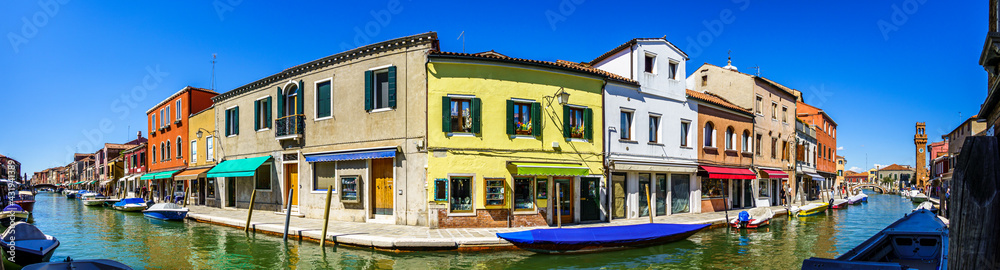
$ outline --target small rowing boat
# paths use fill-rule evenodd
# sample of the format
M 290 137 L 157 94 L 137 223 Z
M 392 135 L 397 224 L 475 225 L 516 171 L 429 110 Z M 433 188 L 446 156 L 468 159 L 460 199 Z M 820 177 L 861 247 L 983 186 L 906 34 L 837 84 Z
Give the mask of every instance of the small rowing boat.
M 7 269 L 14 269 L 37 263 L 48 262 L 56 248 L 61 244 L 56 238 L 42 233 L 36 226 L 23 222 L 17 222 L 5 230 L 1 236 L 0 246 L 3 250 L 4 266 Z
M 685 239 L 703 229 L 707 228 L 710 224 L 661 224 L 652 223 L 646 224 L 576 228 L 538 229 L 518 232 L 504 233 L 495 234 L 519 248 L 539 253 L 554 254 L 581 253 L 596 252 L 643 247 L 658 245 Z
M 30 212 L 26 211 L 17 204 L 10 204 L 2 209 L 0 212 L 0 226 L 7 227 L 14 223 L 19 222 L 27 221 L 30 216 Z
M 863 202 L 863 198 L 859 195 L 855 195 L 851 196 L 847 199 L 848 203 L 849 204 L 853 205 L 860 204 Z
M 759 207 L 745 211 L 741 211 L 736 218 L 730 220 L 731 227 L 736 228 L 751 228 L 751 229 L 769 225 L 769 221 L 774 215 L 773 211 L 769 208 Z
M 834 199 L 831 208 L 834 209 L 846 209 L 848 205 L 848 200 L 840 199 Z
M 917 192 L 910 198 L 913 203 L 922 203 L 927 201 L 929 199 L 928 198 L 925 194 L 918 192 Z
M 810 216 L 819 214 L 825 212 L 829 206 L 829 203 L 812 203 L 798 208 L 796 212 L 797 212 L 797 216 L 802 217 Z
M 936 215 L 925 209 L 920 209 L 898 220 L 851 250 L 835 259 L 829 259 L 813 257 L 803 261 L 801 269 L 931 269 L 945 269 L 947 265 L 947 252 L 949 232 L 947 227 Z

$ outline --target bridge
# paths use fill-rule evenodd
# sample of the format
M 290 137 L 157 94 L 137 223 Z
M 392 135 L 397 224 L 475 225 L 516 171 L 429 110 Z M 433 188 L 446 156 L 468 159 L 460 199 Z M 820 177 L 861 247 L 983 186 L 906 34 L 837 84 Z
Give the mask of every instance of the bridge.
M 38 184 L 31 187 L 31 188 L 36 190 L 42 188 L 49 188 L 56 189 L 57 187 L 57 186 L 50 184 Z
M 876 190 L 880 193 L 887 193 L 887 189 L 883 187 L 876 184 L 872 184 L 867 183 L 863 184 L 858 184 L 851 187 L 852 192 L 856 192 L 862 189 L 869 188 L 875 190 Z

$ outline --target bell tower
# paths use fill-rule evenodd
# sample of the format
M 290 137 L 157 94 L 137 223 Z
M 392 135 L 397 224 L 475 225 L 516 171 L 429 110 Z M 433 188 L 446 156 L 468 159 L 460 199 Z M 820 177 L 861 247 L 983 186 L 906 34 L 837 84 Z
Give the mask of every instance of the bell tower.
M 925 122 L 916 122 L 916 133 L 914 137 L 914 141 L 916 149 L 916 174 L 915 176 L 918 188 L 923 188 L 926 184 L 928 180 L 928 174 L 926 166 L 926 155 L 925 151 L 927 142 L 927 136 L 925 132 Z

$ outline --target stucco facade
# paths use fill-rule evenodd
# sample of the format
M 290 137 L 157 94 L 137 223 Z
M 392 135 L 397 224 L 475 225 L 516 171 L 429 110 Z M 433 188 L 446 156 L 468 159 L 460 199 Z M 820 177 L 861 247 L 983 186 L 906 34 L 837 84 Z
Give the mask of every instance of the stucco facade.
M 753 146 L 752 137 L 754 116 L 748 109 L 739 107 L 718 96 L 688 90 L 689 100 L 697 105 L 697 125 L 692 128 L 699 132 L 694 138 L 694 146 L 698 151 L 698 164 L 704 167 L 697 176 L 697 186 L 701 188 L 695 192 L 700 196 L 695 198 L 693 206 L 699 212 L 723 211 L 727 209 L 752 207 L 756 205 L 755 198 L 768 201 L 777 194 L 770 190 L 748 190 L 744 187 L 755 185 L 756 179 L 737 179 L 713 177 L 704 168 L 715 167 L 741 170 L 752 175 L 753 155 Z M 756 185 L 766 188 L 770 187 L 765 183 L 756 183 Z

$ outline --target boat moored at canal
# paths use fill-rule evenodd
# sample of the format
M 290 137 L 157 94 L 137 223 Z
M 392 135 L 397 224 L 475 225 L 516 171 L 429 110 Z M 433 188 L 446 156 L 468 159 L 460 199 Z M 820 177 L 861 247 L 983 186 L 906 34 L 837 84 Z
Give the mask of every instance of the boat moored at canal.
M 827 203 L 813 203 L 800 207 L 797 209 L 793 209 L 793 211 L 797 211 L 797 216 L 802 217 L 817 215 L 825 212 L 830 205 Z
M 5 269 L 20 269 L 21 267 L 37 263 L 48 262 L 56 249 L 61 244 L 55 237 L 42 233 L 36 226 L 23 222 L 17 222 L 5 230 L 0 241 L 0 246 L 3 250 L 3 262 Z
M 848 205 L 849 200 L 839 199 L 834 199 L 832 204 L 831 207 L 833 209 L 845 209 L 849 206 Z
M 737 218 L 730 220 L 730 226 L 734 228 L 751 228 L 751 229 L 769 225 L 770 224 L 770 220 L 774 215 L 773 211 L 769 208 L 759 207 L 746 211 L 742 211 L 739 213 Z
M 90 192 L 82 195 L 81 199 L 83 204 L 86 206 L 102 206 L 105 199 L 108 199 L 105 196 L 95 192 Z
M 33 207 L 35 203 L 34 193 L 27 191 L 23 190 L 19 191 L 17 195 L 13 200 L 14 203 L 20 206 L 25 210 L 29 212 L 33 212 Z
M 147 205 L 145 200 L 141 198 L 126 198 L 114 204 L 113 208 L 120 211 L 131 212 L 136 212 L 141 211 L 146 209 Z
M 26 221 L 30 218 L 30 212 L 26 211 L 17 204 L 10 204 L 4 208 L 0 213 L 0 224 L 4 227 L 9 227 L 13 223 L 17 222 Z
M 189 211 L 189 209 L 185 208 L 173 203 L 159 203 L 154 205 L 148 209 L 142 211 L 143 215 L 147 217 L 163 220 L 183 220 Z
M 608 251 L 653 246 L 682 240 L 708 227 L 709 224 L 651 224 L 577 228 L 539 229 L 508 233 L 498 233 L 497 236 L 512 243 L 516 247 L 539 253 L 552 254 L 584 253 Z
M 853 249 L 835 259 L 828 259 L 812 257 L 802 262 L 802 269 L 947 269 L 948 241 L 949 231 L 946 225 L 935 214 L 925 209 L 920 209 L 898 220 Z

